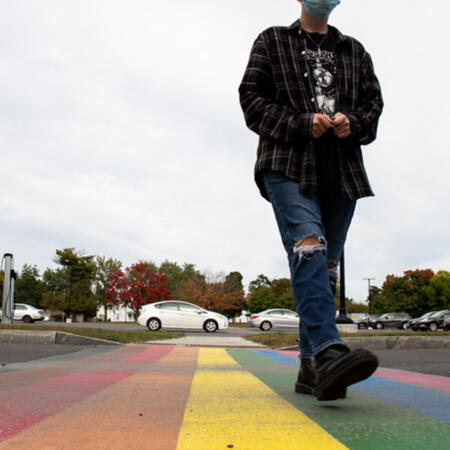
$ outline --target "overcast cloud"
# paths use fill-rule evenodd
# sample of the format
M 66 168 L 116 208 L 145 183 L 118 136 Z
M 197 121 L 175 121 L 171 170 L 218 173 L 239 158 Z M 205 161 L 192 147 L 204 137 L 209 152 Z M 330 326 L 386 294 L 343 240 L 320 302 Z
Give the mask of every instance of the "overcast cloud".
M 127 266 L 142 258 L 160 263 L 164 260 L 195 263 L 199 269 L 220 272 L 241 271 L 246 285 L 261 272 L 271 278 L 288 276 L 288 268 L 270 204 L 260 197 L 252 177 L 258 137 L 245 128 L 237 92 L 253 41 L 259 32 L 272 25 L 288 25 L 298 18 L 301 8 L 295 0 L 191 0 L 76 0 L 16 0 L 3 3 L 0 21 L 0 143 L 2 150 L 0 252 L 14 253 L 16 270 L 26 263 L 35 264 L 42 270 L 54 266 L 51 260 L 58 248 L 75 247 L 88 253 L 118 258 Z M 450 269 L 449 196 L 449 96 L 448 19 L 450 8 L 446 0 L 427 2 L 416 0 L 342 0 L 329 21 L 343 32 L 358 38 L 373 58 L 386 102 L 377 141 L 364 149 L 365 162 L 376 197 L 360 201 L 346 248 L 347 295 L 361 301 L 367 297 L 367 277 L 377 278 L 372 283 L 380 285 L 387 274 L 417 268 Z

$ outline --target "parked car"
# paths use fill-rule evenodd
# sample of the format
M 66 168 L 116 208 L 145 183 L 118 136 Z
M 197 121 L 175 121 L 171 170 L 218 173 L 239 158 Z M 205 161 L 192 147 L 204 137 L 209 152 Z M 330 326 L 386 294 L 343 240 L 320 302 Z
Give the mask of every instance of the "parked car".
M 297 327 L 298 329 L 300 319 L 297 313 L 291 310 L 287 309 L 268 309 L 255 314 L 252 314 L 249 322 L 250 326 L 255 327 L 259 327 L 261 330 L 266 331 L 270 330 L 273 327 Z
M 442 326 L 443 330 L 450 330 L 450 315 L 446 315 L 443 321 L 443 325 Z
M 376 329 L 391 328 L 407 329 L 409 320 L 411 320 L 411 316 L 407 313 L 401 312 L 394 312 L 392 313 L 386 313 L 376 318 L 369 320 L 369 326 Z
M 419 322 L 424 319 L 435 313 L 437 311 L 430 311 L 432 312 L 428 312 L 417 318 L 414 318 L 409 321 L 409 325 L 408 326 L 411 330 L 415 331 L 419 330 Z
M 420 330 L 431 331 L 436 331 L 441 323 L 442 323 L 444 316 L 450 312 L 449 310 L 440 310 L 442 311 L 437 311 L 425 318 L 419 321 L 419 328 Z
M 207 310 L 191 303 L 179 300 L 171 300 L 169 301 L 163 301 L 145 305 L 141 308 L 141 312 L 138 318 L 138 324 L 146 327 L 151 331 L 156 331 L 163 328 L 203 329 L 206 332 L 214 332 L 220 329 L 224 329 L 228 328 L 228 319 L 224 316 L 218 313 Z
M 358 327 L 358 329 L 367 329 L 369 326 L 369 321 L 374 321 L 372 320 L 376 319 L 382 315 L 380 314 L 373 314 L 371 315 L 367 315 L 364 317 L 355 320 L 354 323 L 356 323 Z
M 25 323 L 33 323 L 34 321 L 38 321 L 49 320 L 48 316 L 41 310 L 31 305 L 27 304 L 19 303 L 14 304 L 14 308 L 13 321 L 22 321 Z M 2 316 L 2 311 L 0 307 L 0 319 Z
M 440 320 L 439 318 L 438 324 L 438 328 L 441 329 L 445 330 L 445 323 L 447 320 L 450 324 L 450 312 L 449 310 Z

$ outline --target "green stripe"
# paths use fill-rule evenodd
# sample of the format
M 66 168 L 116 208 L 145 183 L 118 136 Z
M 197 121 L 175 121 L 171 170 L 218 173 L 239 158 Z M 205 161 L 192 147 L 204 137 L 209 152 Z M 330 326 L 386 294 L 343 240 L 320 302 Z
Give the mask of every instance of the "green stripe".
M 254 353 L 250 350 L 236 349 L 227 349 L 228 353 L 247 370 L 257 377 L 282 397 L 291 403 L 342 443 L 352 449 L 364 450 L 369 449 L 415 449 L 420 448 L 447 449 L 450 438 L 450 428 L 448 424 L 420 413 L 407 409 L 353 390 L 349 390 L 347 399 L 330 402 L 319 402 L 309 395 L 294 393 L 294 384 L 297 370 L 295 367 L 278 364 Z

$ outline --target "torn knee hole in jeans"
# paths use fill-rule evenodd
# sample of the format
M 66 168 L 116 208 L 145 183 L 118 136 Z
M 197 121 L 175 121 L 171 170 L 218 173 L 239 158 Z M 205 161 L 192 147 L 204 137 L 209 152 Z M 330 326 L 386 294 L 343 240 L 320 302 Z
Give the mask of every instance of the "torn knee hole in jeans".
M 327 245 L 325 238 L 315 236 L 311 236 L 311 238 L 316 238 L 318 242 L 314 244 L 303 244 L 307 239 L 303 239 L 298 241 L 295 245 L 293 251 L 298 254 L 299 258 L 299 262 L 304 259 L 310 259 L 318 253 L 326 251 Z

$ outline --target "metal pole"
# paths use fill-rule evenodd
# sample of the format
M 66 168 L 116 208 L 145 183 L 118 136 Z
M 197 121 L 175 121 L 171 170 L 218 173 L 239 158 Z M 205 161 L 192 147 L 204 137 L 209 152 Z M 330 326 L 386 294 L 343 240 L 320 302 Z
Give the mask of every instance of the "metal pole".
M 2 324 L 12 324 L 13 320 L 14 302 L 14 280 L 11 278 L 13 271 L 12 265 L 13 255 L 9 253 L 5 253 L 3 257 L 5 263 L 4 270 L 3 296 L 2 301 Z
M 340 301 L 339 314 L 336 319 L 336 323 L 340 324 L 347 323 L 353 323 L 353 320 L 351 318 L 347 317 L 347 313 L 345 303 L 345 270 L 344 249 L 341 256 L 339 265 L 340 281 Z
M 371 285 L 370 282 L 371 280 L 375 280 L 375 278 L 363 278 L 363 280 L 367 280 L 368 282 L 368 302 L 369 310 L 369 314 L 371 314 L 371 310 L 370 295 L 370 289 Z

